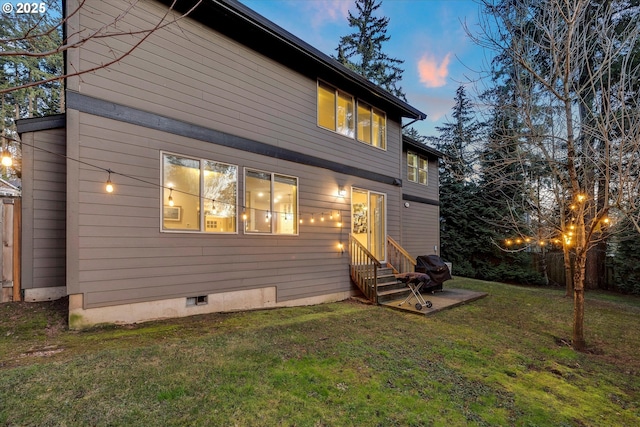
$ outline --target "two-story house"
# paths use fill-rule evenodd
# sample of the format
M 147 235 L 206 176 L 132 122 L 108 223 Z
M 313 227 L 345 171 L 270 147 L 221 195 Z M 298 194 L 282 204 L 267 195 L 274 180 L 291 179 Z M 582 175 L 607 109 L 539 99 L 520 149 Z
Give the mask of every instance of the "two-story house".
M 402 136 L 402 123 L 426 118 L 423 113 L 360 76 L 235 0 L 203 0 L 187 17 L 147 34 L 139 31 L 187 11 L 196 1 L 181 1 L 167 14 L 172 1 L 140 0 L 129 11 L 130 3 L 122 0 L 88 1 L 65 21 L 71 38 L 116 24 L 118 36 L 91 39 L 66 53 L 66 70 L 98 69 L 66 80 L 66 114 L 22 121 L 18 125 L 23 143 L 23 250 L 22 283 L 25 301 L 69 296 L 69 319 L 71 328 L 106 322 L 131 322 L 212 312 L 311 304 L 345 299 L 358 291 L 350 277 L 350 240 L 383 265 L 387 263 L 390 240 L 413 257 L 439 252 L 437 153 Z M 146 40 L 112 66 L 100 68 L 118 54 L 131 50 L 144 35 Z M 74 11 L 78 1 L 68 0 L 66 9 Z

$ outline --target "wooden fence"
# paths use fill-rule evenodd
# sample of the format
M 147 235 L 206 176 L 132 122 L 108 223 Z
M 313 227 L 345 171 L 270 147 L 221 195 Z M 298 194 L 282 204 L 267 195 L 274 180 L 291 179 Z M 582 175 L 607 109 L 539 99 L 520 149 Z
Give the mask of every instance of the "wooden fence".
M 563 254 L 560 252 L 549 252 L 544 255 L 546 264 L 547 276 L 551 285 L 565 286 L 565 271 Z M 605 265 L 605 286 L 610 289 L 614 286 L 614 274 L 615 272 L 613 264 L 608 258 Z M 543 263 L 542 254 L 538 253 L 531 254 L 533 258 L 533 265 L 536 271 L 542 273 L 543 268 L 542 267 Z
M 0 271 L 1 275 L 0 294 L 0 302 L 21 301 L 20 264 L 20 256 L 21 250 L 20 246 L 21 226 L 21 199 L 17 198 L 3 198 L 0 204 L 0 239 L 2 242 L 2 256 L 0 256 Z

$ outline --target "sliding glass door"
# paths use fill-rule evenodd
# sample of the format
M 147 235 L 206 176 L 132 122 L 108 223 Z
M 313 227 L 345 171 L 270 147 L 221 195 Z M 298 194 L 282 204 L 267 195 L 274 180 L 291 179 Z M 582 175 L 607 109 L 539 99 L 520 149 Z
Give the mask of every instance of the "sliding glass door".
M 380 261 L 384 261 L 386 258 L 385 254 L 386 244 L 386 197 L 384 193 L 379 193 L 362 189 L 352 188 L 352 232 L 355 238 L 364 246 Z

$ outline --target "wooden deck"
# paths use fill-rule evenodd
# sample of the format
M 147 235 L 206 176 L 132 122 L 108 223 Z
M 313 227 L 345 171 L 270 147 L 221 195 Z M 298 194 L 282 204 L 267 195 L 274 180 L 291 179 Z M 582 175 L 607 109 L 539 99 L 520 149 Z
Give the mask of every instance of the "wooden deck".
M 401 304 L 405 298 L 388 301 L 380 304 L 392 308 L 424 315 L 430 315 L 438 312 L 447 309 L 472 302 L 482 298 L 488 295 L 487 293 L 461 289 L 447 288 L 445 282 L 445 288 L 441 291 L 437 291 L 434 293 L 426 292 L 422 293 L 425 300 L 430 301 L 432 305 L 430 308 L 424 307 L 418 311 L 415 306 L 416 300 L 413 296 L 408 302 Z

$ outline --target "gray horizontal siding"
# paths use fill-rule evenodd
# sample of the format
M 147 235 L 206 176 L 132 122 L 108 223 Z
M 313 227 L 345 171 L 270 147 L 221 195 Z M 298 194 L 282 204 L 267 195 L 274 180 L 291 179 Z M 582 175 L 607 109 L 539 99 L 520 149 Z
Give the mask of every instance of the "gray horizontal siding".
M 302 76 L 189 19 L 185 19 L 177 26 L 173 25 L 156 32 L 130 55 L 108 69 L 85 75 L 79 88 L 81 93 L 185 121 L 265 143 L 325 159 L 349 159 L 351 165 L 368 169 L 391 176 L 399 176 L 400 128 L 396 117 L 388 118 L 388 151 L 382 151 L 318 127 L 316 123 L 316 81 Z M 110 38 L 108 43 L 97 40 L 83 46 L 79 54 L 82 68 L 92 67 L 104 63 L 113 57 L 113 51 L 125 52 L 136 39 L 128 36 L 120 39 Z M 165 9 L 152 2 L 140 2 L 119 24 L 119 29 L 125 31 L 129 28 L 150 28 Z M 80 18 L 82 25 L 97 28 L 121 13 L 113 1 L 92 2 L 83 12 Z
M 279 301 L 353 290 L 348 275 L 348 255 L 340 253 L 337 247 L 339 240 L 346 244 L 350 227 L 350 206 L 348 197 L 343 199 L 336 196 L 338 186 L 343 185 L 348 189 L 354 186 L 386 193 L 388 201 L 389 231 L 397 236 L 400 232 L 398 218 L 401 201 L 401 188 L 310 166 L 253 154 L 234 149 L 138 126 L 80 113 L 79 118 L 79 134 L 81 161 L 113 170 L 111 177 L 116 189 L 112 195 L 103 191 L 107 175 L 104 171 L 83 163 L 77 167 L 77 197 L 80 203 L 71 224 L 77 224 L 70 234 L 77 243 L 79 260 L 70 264 L 75 270 L 72 275 L 78 278 L 77 291 L 85 294 L 85 308 L 274 286 Z M 162 150 L 239 165 L 241 181 L 243 167 L 256 168 L 299 177 L 299 209 L 305 220 L 298 236 L 261 236 L 238 234 L 220 235 L 179 233 L 164 233 L 160 231 L 160 154 Z M 339 212 L 344 223 L 342 230 L 332 221 L 319 222 L 320 213 Z M 315 213 L 316 224 L 309 224 L 310 213 Z M 119 173 L 143 179 L 146 183 L 123 176 Z M 243 187 L 239 185 L 239 194 L 243 195 Z
M 439 201 L 439 181 L 438 162 L 437 158 L 421 155 L 428 158 L 428 177 L 427 186 L 409 181 L 408 176 L 407 151 L 403 151 L 402 156 L 402 168 L 403 192 L 410 195 L 434 201 Z
M 437 246 L 437 254 L 440 255 L 439 226 L 439 207 L 437 206 L 415 202 L 410 202 L 408 208 L 403 208 L 402 213 L 402 239 L 401 244 L 414 258 L 420 255 L 425 255 L 434 254 L 434 246 Z
M 65 129 L 50 129 L 24 133 L 21 137 L 24 143 L 22 148 L 23 186 L 23 204 L 22 208 L 23 222 L 22 245 L 22 288 L 29 289 L 65 286 L 66 284 L 66 172 L 66 161 L 64 157 L 66 150 Z

